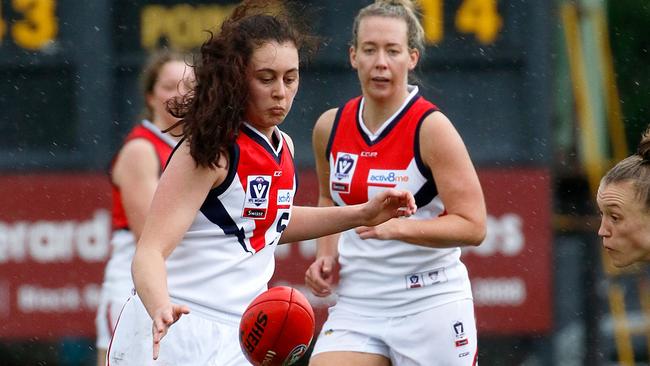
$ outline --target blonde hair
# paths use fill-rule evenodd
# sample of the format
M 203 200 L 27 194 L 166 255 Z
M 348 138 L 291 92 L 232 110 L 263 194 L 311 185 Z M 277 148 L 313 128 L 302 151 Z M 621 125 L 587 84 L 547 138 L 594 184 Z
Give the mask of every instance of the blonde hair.
M 356 16 L 353 24 L 351 46 L 357 48 L 358 30 L 360 22 L 364 17 L 375 16 L 396 18 L 404 20 L 407 25 L 407 40 L 409 49 L 417 49 L 422 57 L 425 49 L 424 42 L 424 31 L 417 15 L 417 11 L 413 2 L 409 0 L 377 0 L 372 4 L 361 9 Z
M 637 198 L 641 200 L 644 204 L 646 211 L 650 212 L 650 125 L 643 135 L 636 153 L 624 159 L 615 165 L 602 179 L 602 183 L 606 185 L 612 183 L 627 181 L 631 181 L 635 188 Z

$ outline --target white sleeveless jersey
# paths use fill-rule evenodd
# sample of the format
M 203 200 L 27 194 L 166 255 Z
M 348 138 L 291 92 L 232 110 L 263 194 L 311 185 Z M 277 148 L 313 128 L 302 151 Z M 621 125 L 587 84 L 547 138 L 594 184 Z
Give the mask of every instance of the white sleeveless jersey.
M 415 86 L 403 105 L 373 136 L 362 122 L 363 99 L 358 97 L 350 101 L 338 110 L 328 144 L 327 155 L 330 165 L 330 194 L 336 205 L 347 205 L 363 203 L 383 189 L 394 188 L 410 191 L 415 197 L 418 209 L 415 215 L 399 220 L 421 220 L 434 218 L 445 214 L 444 206 L 440 199 L 431 173 L 420 157 L 418 135 L 423 120 L 438 108 L 421 97 Z M 359 314 L 382 316 L 398 316 L 410 314 L 456 300 L 471 298 L 471 290 L 466 268 L 460 260 L 460 248 L 429 248 L 394 240 L 361 239 L 352 229 L 341 234 L 339 245 L 339 260 L 341 267 L 337 306 Z
M 188 305 L 192 312 L 209 319 L 238 324 L 242 314 L 253 298 L 265 290 L 274 270 L 274 252 L 282 232 L 289 221 L 296 183 L 293 159 L 279 129 L 275 129 L 275 137 L 280 141 L 277 149 L 272 148 L 268 141 L 262 134 L 245 123 L 230 154 L 230 168 L 224 183 L 210 191 L 191 226 L 180 243 L 166 260 L 169 293 L 173 302 Z

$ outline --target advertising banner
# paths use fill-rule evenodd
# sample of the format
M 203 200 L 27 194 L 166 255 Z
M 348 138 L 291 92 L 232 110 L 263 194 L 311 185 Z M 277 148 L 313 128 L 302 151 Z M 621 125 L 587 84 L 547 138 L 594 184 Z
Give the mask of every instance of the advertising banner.
M 0 177 L 0 277 L 0 338 L 26 338 L 30 337 L 55 338 L 66 336 L 83 336 L 94 337 L 94 320 L 105 263 L 109 255 L 110 215 L 110 188 L 107 176 L 95 174 L 71 174 L 51 175 L 32 174 Z
M 57 338 L 67 336 L 95 337 L 94 319 L 105 263 L 110 253 L 110 186 L 106 176 L 99 174 L 71 174 L 49 175 L 32 174 L 0 177 L 0 317 L 0 338 Z M 552 316 L 552 254 L 550 173 L 545 169 L 481 169 L 479 174 L 484 191 L 488 210 L 488 234 L 481 246 L 463 249 L 463 258 L 471 277 L 479 330 L 482 335 L 497 334 L 501 335 L 542 334 L 550 331 Z M 314 259 L 316 248 L 315 241 L 280 246 L 276 250 L 276 272 L 269 286 L 286 285 L 298 288 L 307 296 L 314 307 L 319 328 L 325 318 L 328 307 L 335 302 L 335 297 L 317 298 L 304 286 L 304 272 Z M 315 173 L 309 169 L 300 172 L 298 192 L 295 201 L 297 205 L 316 205 L 318 186 Z
M 486 239 L 479 247 L 465 248 L 462 259 L 468 268 L 470 274 L 479 330 L 482 335 L 495 334 L 513 335 L 549 333 L 551 329 L 553 314 L 552 287 L 553 275 L 552 251 L 553 245 L 551 220 L 552 214 L 552 200 L 550 174 L 547 169 L 503 169 L 479 170 L 479 176 L 484 192 L 488 214 L 488 229 Z
M 551 195 L 550 175 L 547 169 L 509 169 L 483 169 L 478 172 L 484 192 L 488 214 L 488 227 L 486 239 L 480 246 L 464 248 L 462 259 L 468 268 L 471 280 L 480 335 L 496 334 L 502 335 L 541 334 L 549 332 L 552 324 L 552 264 Z M 277 248 L 276 255 L 277 260 L 276 273 L 271 285 L 289 285 L 299 288 L 313 303 L 319 326 L 327 316 L 327 307 L 336 302 L 335 297 L 321 298 L 315 297 L 304 285 L 304 272 L 313 261 L 316 251 L 315 240 L 297 245 L 282 245 Z M 316 204 L 318 189 L 315 174 L 303 171 L 296 200 L 297 204 Z

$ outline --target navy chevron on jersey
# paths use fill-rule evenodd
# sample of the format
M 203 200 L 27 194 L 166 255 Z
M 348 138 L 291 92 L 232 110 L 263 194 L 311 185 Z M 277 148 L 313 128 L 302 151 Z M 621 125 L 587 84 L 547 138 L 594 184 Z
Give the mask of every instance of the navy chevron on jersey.
M 437 111 L 437 107 L 419 95 L 417 87 L 410 87 L 409 96 L 395 114 L 385 121 L 374 134 L 364 125 L 362 115 L 364 100 L 360 97 L 352 99 L 339 109 L 336 115 L 326 152 L 330 167 L 329 187 L 332 199 L 338 205 L 349 205 L 362 203 L 388 187 L 411 191 L 416 199 L 418 211 L 407 220 L 428 220 L 445 214 L 444 204 L 439 197 L 433 176 L 420 155 L 419 137 L 421 125 L 427 116 Z M 460 248 L 430 248 L 393 240 L 361 239 L 352 229 L 341 234 L 339 244 L 340 280 L 338 290 L 339 298 L 337 306 L 356 313 L 372 315 L 393 315 L 398 316 L 421 311 L 446 302 L 472 297 L 466 269 L 460 260 Z M 435 140 L 436 136 L 426 137 Z
M 190 306 L 192 311 L 208 318 L 237 324 L 242 313 L 253 298 L 266 289 L 274 270 L 274 252 L 283 230 L 289 222 L 296 185 L 293 157 L 279 129 L 275 128 L 274 137 L 278 141 L 277 148 L 273 147 L 266 137 L 249 125 L 245 123 L 230 153 L 229 170 L 224 182 L 210 191 L 182 241 L 167 259 L 169 293 L 173 301 Z

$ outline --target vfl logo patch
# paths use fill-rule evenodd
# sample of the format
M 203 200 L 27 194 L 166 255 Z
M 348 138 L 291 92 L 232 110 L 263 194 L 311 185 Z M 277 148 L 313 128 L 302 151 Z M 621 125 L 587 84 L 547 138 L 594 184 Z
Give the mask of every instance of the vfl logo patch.
M 349 193 L 350 183 L 357 165 L 358 155 L 343 152 L 339 152 L 333 166 L 331 177 L 331 190 L 336 192 Z
M 254 175 L 247 177 L 247 184 L 246 197 L 242 217 L 254 219 L 265 219 L 269 201 L 269 192 L 271 188 L 271 176 Z
M 336 162 L 335 177 L 340 180 L 349 177 L 351 171 L 354 166 L 356 159 L 356 155 L 354 159 L 350 154 L 344 154 L 338 158 Z
M 414 274 L 407 276 L 407 288 L 418 288 L 423 286 L 422 283 L 421 278 L 419 274 Z
M 250 194 L 249 202 L 259 206 L 267 202 L 267 197 L 269 189 L 270 183 L 270 179 L 264 179 L 267 177 L 258 176 L 248 183 L 249 190 Z
M 457 321 L 453 324 L 454 333 L 455 331 L 455 336 L 457 339 L 461 339 L 465 337 L 464 328 L 463 322 Z
M 429 286 L 448 281 L 445 271 L 445 267 L 440 268 L 434 269 L 423 272 L 408 274 L 405 276 L 406 284 L 406 288 L 409 289 Z

